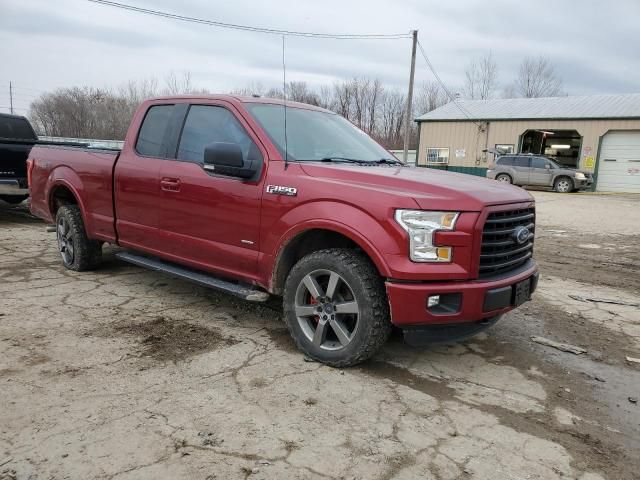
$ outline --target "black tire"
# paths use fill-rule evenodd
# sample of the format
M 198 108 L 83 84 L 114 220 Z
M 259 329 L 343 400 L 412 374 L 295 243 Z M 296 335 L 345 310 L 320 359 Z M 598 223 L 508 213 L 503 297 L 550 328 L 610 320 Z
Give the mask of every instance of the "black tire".
M 63 265 L 70 270 L 79 271 L 86 271 L 94 269 L 101 263 L 102 257 L 102 242 L 96 240 L 92 240 L 87 237 L 80 209 L 77 205 L 64 205 L 58 209 L 56 216 L 56 235 L 58 248 L 61 254 Z
M 495 180 L 499 182 L 512 184 L 513 182 L 511 176 L 505 173 L 500 173 L 502 174 L 497 175 L 495 179 Z
M 314 252 L 302 258 L 291 270 L 285 283 L 283 302 L 285 321 L 297 347 L 312 359 L 334 367 L 348 367 L 362 362 L 373 356 L 387 340 L 392 330 L 388 301 L 383 280 L 372 263 L 364 254 L 354 250 L 335 248 Z M 305 290 L 305 279 L 316 274 L 318 279 L 317 283 L 322 289 L 319 303 L 313 304 L 313 296 L 308 290 L 310 305 L 299 305 L 300 296 Z M 321 335 L 320 345 L 314 342 L 316 335 L 310 338 L 309 334 L 315 322 L 315 334 L 320 328 L 321 316 L 328 318 L 324 322 L 325 336 Z M 329 308 L 329 315 L 312 313 L 299 316 L 296 309 L 311 308 Z M 358 313 L 341 312 L 339 308 L 355 304 Z M 341 336 L 337 333 L 342 327 L 334 328 L 334 321 L 345 327 L 348 337 Z M 334 283 L 333 290 L 330 285 L 334 274 L 341 278 Z M 324 275 L 328 278 L 328 285 L 321 284 Z M 331 311 L 331 301 L 336 307 Z M 329 291 L 335 292 L 329 297 Z
M 28 198 L 28 195 L 20 195 L 16 196 L 10 195 L 0 195 L 0 200 L 2 200 L 7 203 L 14 205 L 17 205 L 21 203 Z
M 573 182 L 571 178 L 566 176 L 559 176 L 554 182 L 554 191 L 561 193 L 570 193 L 574 188 Z

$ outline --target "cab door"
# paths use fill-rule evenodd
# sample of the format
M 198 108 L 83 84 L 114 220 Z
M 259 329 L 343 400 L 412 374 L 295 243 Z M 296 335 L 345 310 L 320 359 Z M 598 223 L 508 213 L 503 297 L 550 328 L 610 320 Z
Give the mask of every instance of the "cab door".
M 258 258 L 263 169 L 266 152 L 243 119 L 229 105 L 221 103 L 189 106 L 177 145 L 176 158 L 163 161 L 160 172 L 160 180 L 162 191 L 162 205 L 160 221 L 160 228 L 166 252 L 176 261 L 219 273 L 250 280 L 257 278 L 257 264 Z M 254 179 L 246 180 L 220 175 L 204 168 L 204 148 L 214 142 L 235 143 L 241 147 L 244 162 L 258 161 L 261 169 Z

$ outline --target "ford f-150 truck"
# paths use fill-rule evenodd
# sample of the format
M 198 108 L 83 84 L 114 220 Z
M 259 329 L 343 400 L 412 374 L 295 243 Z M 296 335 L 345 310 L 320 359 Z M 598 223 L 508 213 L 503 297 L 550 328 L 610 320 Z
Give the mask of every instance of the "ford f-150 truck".
M 467 175 L 406 166 L 359 129 L 337 114 L 314 106 L 271 99 L 223 95 L 158 98 L 145 101 L 136 112 L 121 151 L 71 147 L 34 147 L 27 162 L 32 213 L 56 225 L 57 244 L 64 266 L 77 272 L 94 268 L 100 263 L 104 241 L 118 246 L 118 258 L 232 293 L 248 300 L 263 301 L 271 295 L 282 295 L 285 321 L 297 346 L 311 358 L 337 367 L 353 365 L 372 356 L 387 339 L 394 325 L 403 329 L 406 343 L 417 345 L 433 340 L 468 336 L 494 323 L 501 315 L 528 300 L 537 286 L 538 270 L 532 258 L 536 209 L 532 197 L 521 188 Z

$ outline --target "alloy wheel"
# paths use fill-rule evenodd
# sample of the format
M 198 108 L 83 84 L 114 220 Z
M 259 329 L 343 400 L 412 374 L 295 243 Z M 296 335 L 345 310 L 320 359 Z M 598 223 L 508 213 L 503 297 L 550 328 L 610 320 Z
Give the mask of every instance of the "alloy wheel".
M 68 221 L 62 215 L 59 219 L 56 231 L 57 235 L 58 247 L 65 264 L 69 265 L 73 263 L 74 259 L 74 243 L 71 229 Z
M 556 188 L 558 192 L 565 193 L 570 191 L 571 187 L 570 182 L 567 180 L 562 179 L 558 182 Z
M 334 351 L 344 348 L 350 344 L 358 327 L 360 315 L 360 309 L 352 289 L 344 278 L 337 273 L 329 270 L 314 270 L 303 278 L 297 288 L 295 299 L 295 313 L 301 329 L 308 340 L 321 349 Z

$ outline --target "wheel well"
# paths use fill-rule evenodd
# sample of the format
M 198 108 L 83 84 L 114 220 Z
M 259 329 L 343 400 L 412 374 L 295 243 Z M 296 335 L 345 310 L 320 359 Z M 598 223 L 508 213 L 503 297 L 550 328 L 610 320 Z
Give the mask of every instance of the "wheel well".
M 51 194 L 50 201 L 50 209 L 54 219 L 56 215 L 59 208 L 64 205 L 77 205 L 78 203 L 77 199 L 73 193 L 68 187 L 64 186 L 57 186 Z
M 505 176 L 509 177 L 513 182 L 513 176 L 506 172 L 501 172 L 495 177 L 497 178 L 501 176 Z
M 571 184 L 575 186 L 573 179 L 569 176 L 565 174 L 560 174 L 554 179 L 553 184 L 554 188 L 558 181 L 559 181 L 562 179 L 567 179 Z
M 346 248 L 362 250 L 357 243 L 345 236 L 335 231 L 323 229 L 311 229 L 299 234 L 287 243 L 280 252 L 277 259 L 272 279 L 272 293 L 280 296 L 283 292 L 284 286 L 287 276 L 294 265 L 303 257 L 313 252 L 330 248 Z

